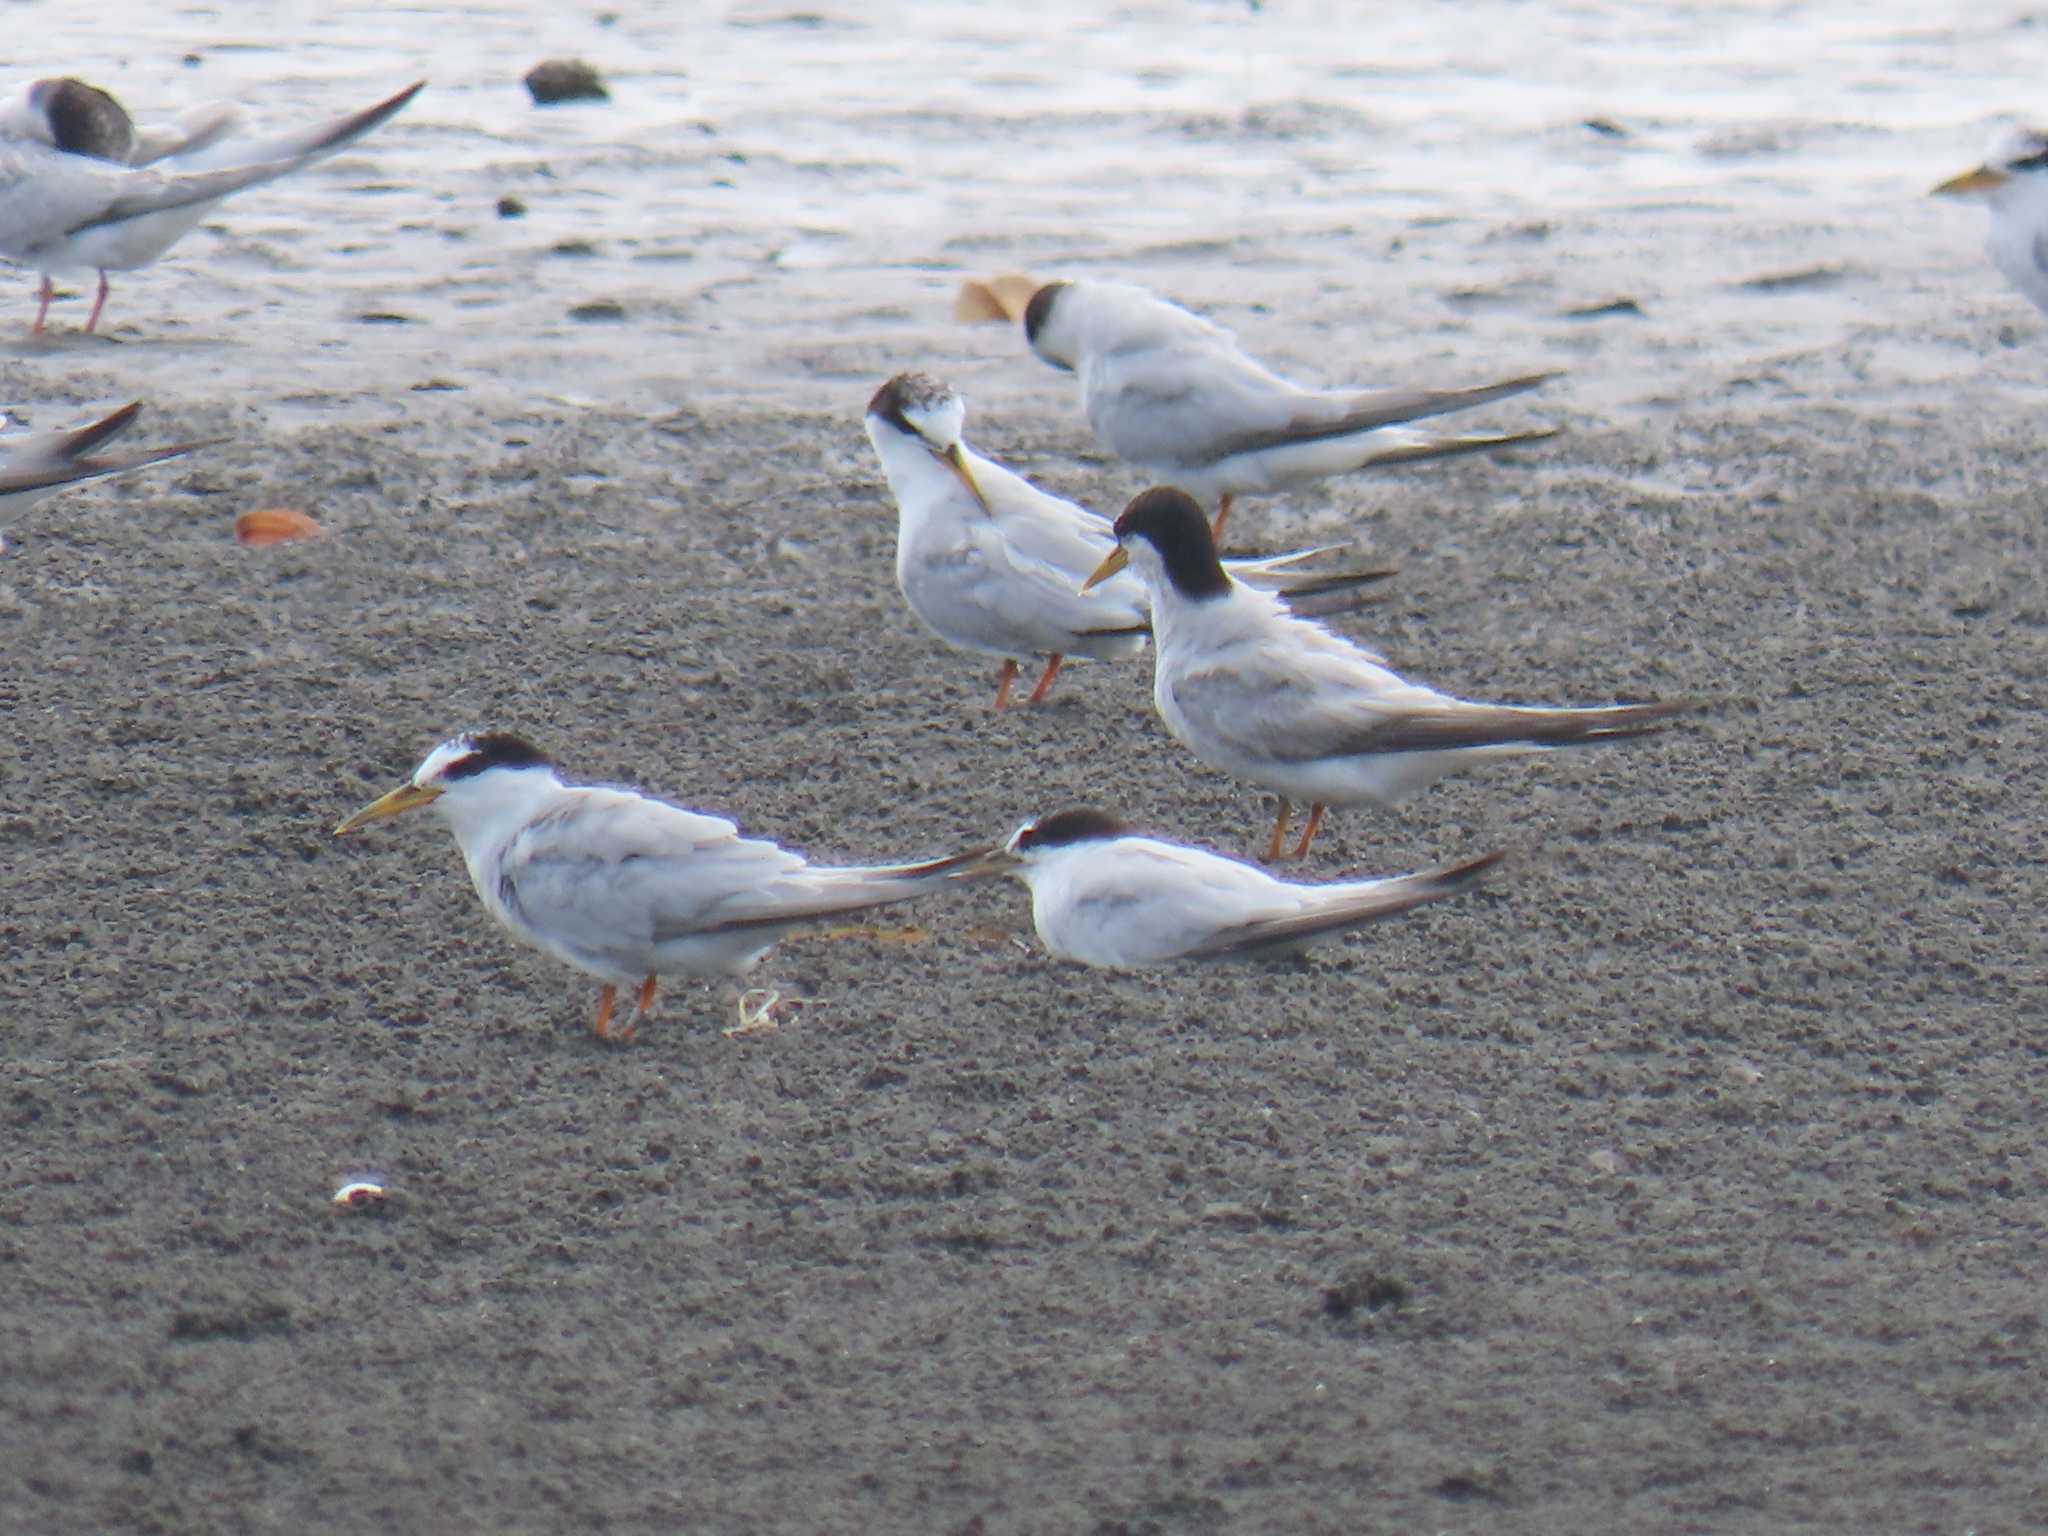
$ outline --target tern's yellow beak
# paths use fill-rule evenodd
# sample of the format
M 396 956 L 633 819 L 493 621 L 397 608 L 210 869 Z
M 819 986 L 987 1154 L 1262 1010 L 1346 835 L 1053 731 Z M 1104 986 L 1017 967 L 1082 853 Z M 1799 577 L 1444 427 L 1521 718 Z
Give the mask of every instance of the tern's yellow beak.
M 430 804 L 443 793 L 439 788 L 423 787 L 407 783 L 375 800 L 346 819 L 335 828 L 333 835 L 339 837 L 374 822 L 394 817 L 406 811 Z
M 1986 165 L 1981 165 L 1975 169 L 1947 180 L 1932 189 L 1929 195 L 1962 196 L 1987 193 L 2006 183 L 2010 178 L 2007 173 Z
M 956 442 L 944 450 L 941 455 L 984 512 L 992 514 L 992 510 L 974 478 L 966 461 L 962 445 Z
M 1128 555 L 1120 543 L 1102 561 L 1082 583 L 1080 590 L 1085 593 L 1103 581 L 1123 570 L 1128 565 Z

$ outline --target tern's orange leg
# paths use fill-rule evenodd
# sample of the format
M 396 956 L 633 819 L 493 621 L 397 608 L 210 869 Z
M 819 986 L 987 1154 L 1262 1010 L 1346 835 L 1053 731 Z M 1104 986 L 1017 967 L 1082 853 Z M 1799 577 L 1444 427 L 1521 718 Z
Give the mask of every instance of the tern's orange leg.
M 39 306 L 31 334 L 39 334 L 44 331 L 49 308 L 55 294 L 54 284 L 49 274 L 43 274 L 39 293 Z
M 999 685 L 993 708 L 999 713 L 1008 707 L 1010 691 L 1019 671 L 1017 663 L 1012 659 L 1005 659 L 999 674 Z
M 1277 862 L 1281 859 L 1285 843 L 1285 836 L 1291 820 L 1291 808 L 1288 801 L 1282 797 L 1279 801 L 1279 809 L 1276 824 L 1266 854 L 1266 862 L 1271 863 Z
M 110 286 L 106 274 L 103 269 L 99 274 L 98 289 L 96 299 L 84 329 L 87 334 L 93 332 L 108 297 Z
M 633 1016 L 611 1037 L 622 1042 L 629 1042 L 635 1038 L 640 1020 L 648 1013 L 654 1000 L 658 977 L 650 973 L 639 987 Z
M 1324 802 L 1313 802 L 1310 817 L 1292 856 L 1297 860 L 1305 857 L 1323 821 L 1327 808 Z
M 1233 496 L 1229 493 L 1225 493 L 1220 496 L 1218 510 L 1212 525 L 1212 537 L 1220 543 L 1233 502 Z
M 610 1023 L 616 999 L 617 985 L 608 983 L 601 990 L 597 1011 L 590 1031 L 594 1037 L 601 1039 L 610 1038 Z
M 1043 701 L 1049 692 L 1054 679 L 1063 664 L 1063 655 L 1055 653 L 1050 658 L 1043 674 L 1027 700 L 1027 704 L 1035 705 Z

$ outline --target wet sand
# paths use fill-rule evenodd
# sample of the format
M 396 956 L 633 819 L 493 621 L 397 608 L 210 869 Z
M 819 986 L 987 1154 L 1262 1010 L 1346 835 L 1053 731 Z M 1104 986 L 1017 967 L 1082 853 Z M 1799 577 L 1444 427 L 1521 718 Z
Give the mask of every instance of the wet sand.
M 760 978 L 811 1002 L 771 1035 L 728 1041 L 729 991 L 679 984 L 631 1048 L 584 1034 L 595 988 L 494 928 L 438 826 L 403 822 L 336 845 L 328 830 L 456 728 L 516 726 L 586 779 L 633 782 L 836 862 L 934 854 L 1082 799 L 1213 847 L 1254 847 L 1266 802 L 1183 754 L 1150 714 L 1147 667 L 1076 669 L 1044 709 L 990 715 L 993 669 L 926 636 L 893 590 L 893 521 L 857 419 L 875 383 L 914 362 L 969 386 L 979 447 L 1105 509 L 1136 487 L 1093 451 L 1064 383 L 1003 332 L 953 326 L 946 303 L 965 272 L 1068 264 L 1025 240 L 899 269 L 769 264 L 602 324 L 572 322 L 541 253 L 546 326 L 474 317 L 430 253 L 447 234 L 409 225 L 365 271 L 322 229 L 298 229 L 280 295 L 222 233 L 115 289 L 112 337 L 0 348 L 0 390 L 62 420 L 66 403 L 145 396 L 151 436 L 232 435 L 191 461 L 48 502 L 13 522 L 0 566 L 0 1105 L 0 1522 L 25 1531 L 341 1529 L 940 1531 L 2024 1530 L 2048 1501 L 2040 1339 L 2048 1176 L 2039 1137 L 2048 865 L 2038 789 L 2048 672 L 2039 319 L 1985 271 L 1975 220 L 1911 207 L 1891 261 L 1825 271 L 1874 224 L 1740 222 L 1716 261 L 1694 243 L 1726 210 L 1627 208 L 1415 222 L 1358 263 L 1355 232 L 1120 255 L 1112 269 L 1213 309 L 1277 362 L 1335 380 L 1334 351 L 1437 383 L 1566 364 L 1570 377 L 1491 419 L 1562 424 L 1542 447 L 1246 505 L 1233 529 L 1263 543 L 1345 532 L 1402 567 L 1390 602 L 1343 625 L 1422 678 L 1465 694 L 1575 702 L 1686 694 L 1701 712 L 1655 740 L 1452 779 L 1397 816 L 1338 813 L 1308 867 L 1319 878 L 1512 848 L 1489 886 L 1280 967 L 1106 977 L 1037 954 L 1018 887 L 925 903 L 879 932 L 789 942 Z M 1563 319 L 1573 300 L 1661 242 L 1688 261 L 1634 270 L 1646 318 Z M 328 538 L 264 551 L 232 543 L 233 513 L 279 501 L 315 511 Z M 393 1191 L 383 1208 L 339 1211 L 328 1194 L 366 1168 Z

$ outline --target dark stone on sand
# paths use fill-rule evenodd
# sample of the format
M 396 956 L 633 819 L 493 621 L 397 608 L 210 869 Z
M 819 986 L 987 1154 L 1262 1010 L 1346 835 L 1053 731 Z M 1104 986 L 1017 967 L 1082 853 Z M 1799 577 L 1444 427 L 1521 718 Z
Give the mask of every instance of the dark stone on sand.
M 496 214 L 502 219 L 511 219 L 523 217 L 527 211 L 527 205 L 520 199 L 509 195 L 499 198 L 496 204 Z
M 609 100 L 609 93 L 594 67 L 581 60 L 548 60 L 534 67 L 523 79 L 535 105 L 541 106 L 580 100 Z
M 568 310 L 569 318 L 581 322 L 615 322 L 624 320 L 626 313 L 624 306 L 615 300 L 603 299 L 577 305 Z
M 1371 1312 L 1404 1306 L 1411 1295 L 1409 1285 L 1398 1279 L 1374 1273 L 1365 1273 L 1353 1276 L 1323 1291 L 1323 1306 L 1326 1314 L 1335 1319 L 1347 1318 L 1360 1309 Z

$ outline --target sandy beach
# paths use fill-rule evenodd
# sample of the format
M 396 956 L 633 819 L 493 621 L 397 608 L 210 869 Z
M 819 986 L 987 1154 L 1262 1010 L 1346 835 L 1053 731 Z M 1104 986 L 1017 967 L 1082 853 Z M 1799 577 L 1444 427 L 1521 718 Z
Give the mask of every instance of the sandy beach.
M 436 86 L 358 151 L 226 209 L 154 270 L 117 277 L 103 337 L 67 298 L 50 339 L 30 339 L 32 273 L 5 275 L 0 392 L 43 427 L 141 397 L 139 440 L 231 439 L 185 461 L 48 500 L 3 529 L 0 627 L 0 1528 L 24 1531 L 2024 1531 L 2048 1504 L 2043 1366 L 2048 849 L 2039 788 L 2048 699 L 2043 320 L 1984 261 L 1981 216 L 1922 195 L 1975 157 L 2003 75 L 1950 102 L 1644 116 L 1614 73 L 1602 98 L 1516 97 L 1511 168 L 1313 74 L 1313 20 L 1197 6 L 1189 56 L 1279 37 L 1246 97 L 1157 63 L 1115 114 L 1053 97 L 1057 40 L 993 39 L 960 86 L 1018 93 L 1018 109 L 747 101 L 780 50 L 801 78 L 853 72 L 890 48 L 889 18 L 733 13 L 669 94 L 605 41 L 650 19 L 550 36 L 620 73 L 617 105 L 540 114 L 500 92 L 538 52 L 480 21 L 499 80 L 399 36 L 249 95 L 265 117 L 347 110 L 424 73 Z M 862 930 L 791 940 L 759 977 L 805 1003 L 775 1033 L 729 1041 L 730 990 L 680 983 L 629 1048 L 584 1033 L 596 988 L 493 926 L 443 829 L 420 817 L 335 843 L 330 829 L 457 729 L 517 728 L 583 780 L 631 783 L 837 863 L 912 858 L 996 838 L 1029 814 L 1092 801 L 1175 838 L 1251 853 L 1271 802 L 1192 759 L 1152 715 L 1149 664 L 1074 668 L 1045 708 L 989 713 L 995 668 L 932 639 L 894 590 L 894 516 L 859 422 L 874 386 L 913 365 L 964 386 L 979 449 L 1106 512 L 1137 490 L 1013 330 L 951 320 L 960 279 L 1006 269 L 1132 278 L 1204 310 L 1305 381 L 1457 384 L 1550 367 L 1568 375 L 1484 421 L 1564 429 L 1534 449 L 1334 483 L 1233 514 L 1246 545 L 1347 537 L 1401 567 L 1387 601 L 1338 625 L 1422 680 L 1468 696 L 1564 703 L 1684 695 L 1701 709 L 1654 740 L 1466 774 L 1394 813 L 1336 812 L 1305 873 L 1327 879 L 1512 849 L 1485 887 L 1279 966 L 1102 975 L 1043 955 L 1020 887 L 981 886 Z M 1858 54 L 1873 77 L 1990 38 L 2032 79 L 2048 43 L 1987 16 Z M 262 50 L 156 63 L 168 105 L 278 76 Z M 312 511 L 327 537 L 264 550 L 233 542 L 236 513 L 280 503 Z M 330 1192 L 367 1169 L 391 1190 L 380 1208 L 337 1210 Z M 1008 206 L 1019 147 L 1064 168 Z

